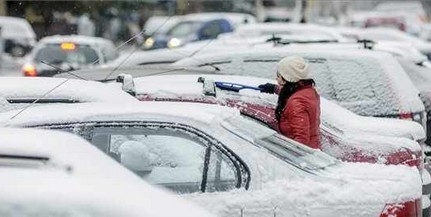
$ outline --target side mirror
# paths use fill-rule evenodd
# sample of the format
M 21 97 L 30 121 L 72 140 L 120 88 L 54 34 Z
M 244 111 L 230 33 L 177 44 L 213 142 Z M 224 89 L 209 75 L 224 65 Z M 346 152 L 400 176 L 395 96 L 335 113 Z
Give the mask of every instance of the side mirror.
M 119 74 L 116 79 L 116 82 L 122 83 L 122 90 L 132 95 L 132 96 L 136 96 L 136 91 L 133 79 L 133 76 L 129 75 L 131 74 L 127 74 L 121 73 L 123 74 Z

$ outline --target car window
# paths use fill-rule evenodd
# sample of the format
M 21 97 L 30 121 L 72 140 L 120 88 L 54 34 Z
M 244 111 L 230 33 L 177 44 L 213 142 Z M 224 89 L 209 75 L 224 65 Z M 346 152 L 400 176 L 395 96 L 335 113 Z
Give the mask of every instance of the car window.
M 36 53 L 35 58 L 35 62 L 39 62 L 43 61 L 51 64 L 58 65 L 64 63 L 89 64 L 92 64 L 99 59 L 97 52 L 92 48 L 88 46 L 75 45 L 74 47 L 66 49 L 62 49 L 58 43 L 54 45 L 48 45 L 42 48 Z
M 152 184 L 160 185 L 181 193 L 188 193 L 200 191 L 203 175 L 206 148 L 196 142 L 175 136 L 161 135 L 119 134 L 110 134 L 109 147 L 109 155 L 114 156 L 123 165 L 147 181 Z M 103 128 L 95 131 L 94 139 L 103 135 L 98 132 L 103 132 Z
M 250 180 L 248 169 L 239 158 L 229 151 L 217 141 L 198 130 L 176 124 L 158 123 L 147 124 L 127 123 L 122 124 L 116 123 L 81 123 L 73 125 L 48 126 L 52 129 L 62 129 L 79 135 L 85 138 L 98 148 L 150 183 L 170 189 L 178 193 L 225 191 L 241 187 L 247 187 Z
M 212 39 L 216 38 L 219 34 L 223 32 L 223 31 L 220 25 L 221 25 L 221 22 L 217 21 L 214 21 L 206 25 L 202 31 L 201 39 L 205 40 L 206 39 Z
M 198 22 L 181 22 L 172 28 L 168 33 L 168 35 L 173 36 L 171 37 L 183 38 L 192 34 L 195 33 L 201 24 Z

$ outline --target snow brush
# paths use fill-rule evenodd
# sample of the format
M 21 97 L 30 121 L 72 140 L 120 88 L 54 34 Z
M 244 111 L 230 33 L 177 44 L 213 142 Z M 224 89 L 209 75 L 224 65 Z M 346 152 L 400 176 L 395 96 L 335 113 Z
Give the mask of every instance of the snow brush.
M 208 85 L 209 86 L 214 86 L 220 89 L 225 90 L 238 92 L 243 89 L 249 89 L 256 90 L 260 91 L 260 88 L 252 86 L 235 83 L 219 81 L 214 81 L 211 79 L 205 79 L 205 77 L 199 77 L 197 81 L 200 83 L 204 83 L 204 87 Z M 212 83 L 212 85 L 207 84 L 209 83 Z
M 249 89 L 256 90 L 260 91 L 260 88 L 252 86 L 245 85 L 236 83 L 226 82 L 225 82 L 218 81 L 214 82 L 216 87 L 217 87 L 223 90 L 233 91 L 238 92 L 243 89 Z

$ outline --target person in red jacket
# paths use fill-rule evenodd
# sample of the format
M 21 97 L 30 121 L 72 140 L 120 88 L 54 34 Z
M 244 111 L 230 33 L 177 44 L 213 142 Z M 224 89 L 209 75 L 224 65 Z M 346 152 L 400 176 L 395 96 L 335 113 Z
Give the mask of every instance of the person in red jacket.
M 280 133 L 292 139 L 315 149 L 320 149 L 320 97 L 314 87 L 315 83 L 313 79 L 309 75 L 308 65 L 302 57 L 296 56 L 289 56 L 282 59 L 277 66 L 277 81 L 278 85 L 267 83 L 259 86 L 261 92 L 271 93 L 275 93 L 279 95 L 276 109 L 275 110 L 275 115 L 278 122 Z

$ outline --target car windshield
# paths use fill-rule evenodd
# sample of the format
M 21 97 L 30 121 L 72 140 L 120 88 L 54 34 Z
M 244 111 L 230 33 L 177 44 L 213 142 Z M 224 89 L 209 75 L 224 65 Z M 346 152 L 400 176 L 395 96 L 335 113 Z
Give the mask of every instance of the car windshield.
M 70 49 L 62 49 L 58 43 L 54 45 L 48 45 L 37 52 L 35 60 L 37 63 L 42 61 L 47 62 L 51 64 L 57 65 L 63 63 L 73 63 L 77 64 L 82 65 L 92 64 L 93 62 L 97 62 L 98 58 L 97 52 L 89 46 L 83 46 L 77 45 Z
M 233 118 L 230 118 L 223 121 L 222 126 L 226 129 L 238 136 L 256 145 L 266 149 L 276 156 L 294 166 L 307 171 L 313 171 L 326 168 L 337 163 L 338 161 L 330 156 L 320 151 L 314 150 L 281 135 L 267 127 L 252 120 L 242 117 L 237 117 Z
M 199 22 L 182 22 L 173 27 L 168 33 L 169 35 L 173 37 L 182 38 L 192 34 L 196 31 L 200 24 Z

